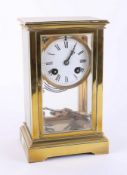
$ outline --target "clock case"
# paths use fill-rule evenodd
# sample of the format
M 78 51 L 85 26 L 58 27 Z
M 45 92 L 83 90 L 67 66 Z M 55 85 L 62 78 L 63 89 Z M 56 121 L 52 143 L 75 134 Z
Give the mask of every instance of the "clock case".
M 103 32 L 105 25 L 109 22 L 106 20 L 100 20 L 92 18 L 70 18 L 62 19 L 64 18 L 57 19 L 33 18 L 23 18 L 18 20 L 20 20 L 22 27 L 23 35 L 24 65 L 24 69 L 25 105 L 25 113 L 26 119 L 20 129 L 20 138 L 21 142 L 26 154 L 28 162 L 35 162 L 44 160 L 50 157 L 62 156 L 67 155 L 87 153 L 100 154 L 109 153 L 109 146 L 108 139 L 104 136 L 102 128 L 102 111 L 103 89 Z M 65 133 L 49 134 L 47 135 L 43 134 L 42 125 L 43 121 L 42 104 L 42 99 L 43 93 L 41 89 L 41 58 L 40 53 L 41 49 L 40 44 L 40 35 L 50 35 L 71 34 L 89 33 L 93 33 L 93 56 L 92 89 L 92 127 L 90 130 L 69 132 Z M 80 108 L 84 108 L 84 103 L 82 103 L 84 96 L 85 84 L 80 87 L 80 100 L 79 104 Z

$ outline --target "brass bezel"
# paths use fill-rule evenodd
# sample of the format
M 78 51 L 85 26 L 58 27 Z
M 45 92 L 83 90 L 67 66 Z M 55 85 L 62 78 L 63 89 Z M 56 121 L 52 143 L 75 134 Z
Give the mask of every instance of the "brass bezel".
M 74 85 L 65 86 L 59 85 L 54 83 L 45 76 L 47 75 L 41 75 L 43 76 L 42 79 L 43 79 L 53 86 L 53 87 L 57 87 L 56 88 L 64 90 L 73 88 L 81 84 L 88 76 L 90 72 L 91 66 L 91 53 L 90 49 L 87 44 L 88 43 L 86 43 L 79 37 L 73 34 L 74 35 L 69 34 L 69 36 L 73 36 L 71 37 L 81 43 L 83 44 L 86 49 L 88 53 L 89 59 L 89 65 L 87 70 L 81 80 L 76 83 L 72 84 Z M 52 35 L 54 36 L 50 36 L 50 37 L 46 43 L 45 42 L 45 46 L 42 45 L 42 49 L 41 52 L 45 51 L 46 48 L 54 41 L 58 39 L 64 35 L 62 33 L 61 35 L 57 36 L 59 35 L 56 36 Z

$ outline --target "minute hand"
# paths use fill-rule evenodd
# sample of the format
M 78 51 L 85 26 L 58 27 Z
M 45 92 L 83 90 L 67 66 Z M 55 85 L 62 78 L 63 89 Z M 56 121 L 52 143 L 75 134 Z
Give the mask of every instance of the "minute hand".
M 71 51 L 70 55 L 69 56 L 64 62 L 65 65 L 68 65 L 69 63 L 69 61 L 74 52 L 75 48 L 77 44 L 76 42 L 72 50 Z

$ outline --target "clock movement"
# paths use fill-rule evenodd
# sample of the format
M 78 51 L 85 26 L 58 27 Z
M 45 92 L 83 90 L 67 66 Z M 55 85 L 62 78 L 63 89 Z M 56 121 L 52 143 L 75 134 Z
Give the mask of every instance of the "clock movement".
M 76 154 L 88 153 L 99 154 L 108 153 L 108 139 L 104 136 L 102 128 L 102 110 L 103 62 L 103 31 L 105 26 L 108 22 L 107 20 L 103 20 L 81 17 L 83 18 L 58 18 L 60 19 L 52 18 L 24 18 L 20 19 L 22 27 L 23 39 L 24 66 L 25 108 L 25 121 L 20 130 L 21 142 L 25 151 L 28 161 L 31 162 L 41 161 L 51 157 Z

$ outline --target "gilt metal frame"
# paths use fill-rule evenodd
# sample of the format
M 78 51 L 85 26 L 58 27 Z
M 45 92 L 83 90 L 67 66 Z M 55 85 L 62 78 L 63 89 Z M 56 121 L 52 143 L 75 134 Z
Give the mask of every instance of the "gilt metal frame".
M 28 85 L 27 79 L 25 82 L 26 86 L 30 86 L 29 91 L 31 95 L 30 100 L 30 106 L 29 110 L 31 110 L 31 116 L 28 116 L 31 124 L 29 126 L 26 122 L 21 128 L 20 136 L 21 134 L 21 141 L 26 153 L 29 162 L 41 161 L 49 157 L 56 156 L 74 154 L 85 153 L 89 152 L 97 154 L 98 153 L 108 153 L 108 141 L 103 134 L 102 127 L 102 117 L 103 85 L 103 32 L 104 26 L 109 22 L 102 20 L 94 21 L 74 21 L 70 22 L 68 21 L 46 22 L 38 23 L 34 22 L 29 24 L 30 23 L 22 23 L 23 31 L 28 33 L 27 37 L 28 43 L 29 43 L 26 48 L 28 53 L 30 52 L 25 59 L 28 59 L 29 69 L 29 76 L 30 80 Z M 77 33 L 92 33 L 94 37 L 93 38 L 93 63 L 92 82 L 93 80 L 92 89 L 92 129 L 83 131 L 76 131 L 67 133 L 43 134 L 43 127 L 42 104 L 42 100 L 43 92 L 41 86 L 42 82 L 41 71 L 41 50 L 40 35 L 76 34 Z M 28 67 L 25 68 L 28 69 Z

